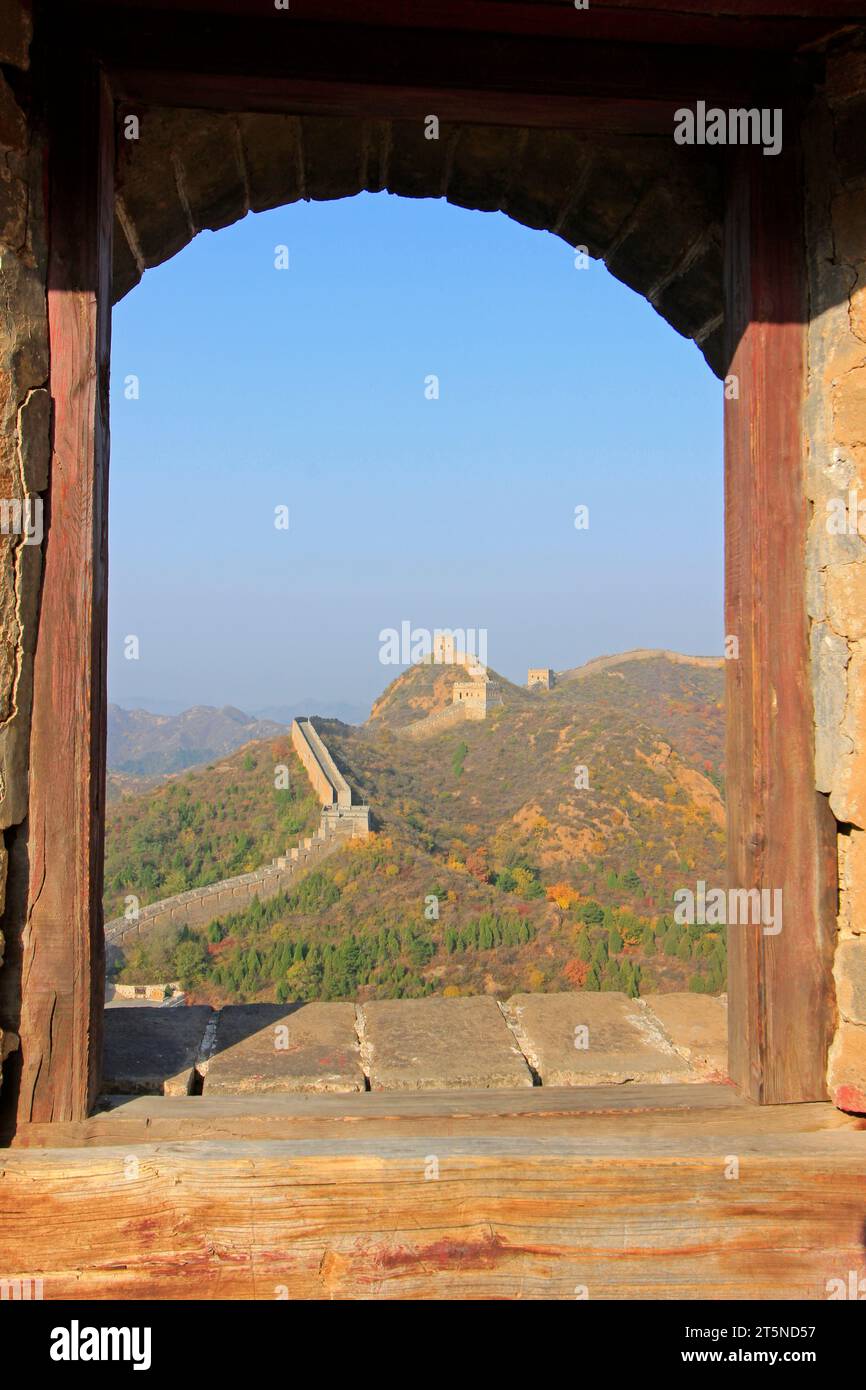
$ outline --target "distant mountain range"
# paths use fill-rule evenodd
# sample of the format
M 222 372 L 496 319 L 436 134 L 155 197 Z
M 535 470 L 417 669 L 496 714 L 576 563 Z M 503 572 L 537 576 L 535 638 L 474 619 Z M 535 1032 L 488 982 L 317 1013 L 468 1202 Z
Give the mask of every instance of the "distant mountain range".
M 129 774 L 140 777 L 151 777 L 175 773 L 196 765 L 224 757 L 247 742 L 273 737 L 285 732 L 285 724 L 273 720 L 255 718 L 234 707 L 197 706 L 175 715 L 155 714 L 142 710 L 126 710 L 112 703 L 108 708 L 107 763 L 110 772 Z
M 165 707 L 156 711 L 143 708 L 130 709 L 115 703 L 109 704 L 107 762 L 108 772 L 138 779 L 160 778 L 225 756 L 247 742 L 271 737 L 286 731 L 293 719 L 302 715 L 317 714 L 349 724 L 363 723 L 368 709 L 351 703 L 310 698 L 296 704 L 266 707 L 249 714 L 231 706 L 217 707 L 202 705 L 174 712 Z

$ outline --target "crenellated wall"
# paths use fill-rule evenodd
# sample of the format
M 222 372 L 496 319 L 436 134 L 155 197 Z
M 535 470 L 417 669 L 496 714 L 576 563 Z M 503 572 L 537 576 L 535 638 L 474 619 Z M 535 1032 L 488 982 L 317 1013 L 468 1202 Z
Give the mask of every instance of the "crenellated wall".
M 315 834 L 304 839 L 270 864 L 263 865 L 251 872 L 187 891 L 148 905 L 131 916 L 114 919 L 104 925 L 107 946 L 117 948 L 141 934 L 160 927 L 204 927 L 221 915 L 241 911 L 255 899 L 266 900 L 289 888 L 295 876 L 344 845 L 348 840 L 369 836 L 369 806 L 351 804 L 351 789 L 337 767 L 324 742 L 309 720 L 294 720 L 292 728 L 293 744 L 323 805 L 320 827 Z
M 117 918 L 104 924 L 107 947 L 119 947 L 130 942 L 143 933 L 166 927 L 201 927 L 226 914 L 239 912 L 250 905 L 256 896 L 261 902 L 289 889 L 297 874 L 310 868 L 346 843 L 348 836 L 321 829 L 272 864 L 264 865 L 254 871 L 182 893 L 145 906 L 134 916 Z

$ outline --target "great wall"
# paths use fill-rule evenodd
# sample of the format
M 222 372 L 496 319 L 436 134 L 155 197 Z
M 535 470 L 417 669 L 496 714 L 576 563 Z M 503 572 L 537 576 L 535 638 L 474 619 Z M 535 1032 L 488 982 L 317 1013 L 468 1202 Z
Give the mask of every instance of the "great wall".
M 484 721 L 491 708 L 503 705 L 502 686 L 471 652 L 461 652 L 456 649 L 452 635 L 440 635 L 434 647 L 432 660 L 436 663 L 463 665 L 469 673 L 469 679 L 455 683 L 452 687 L 452 703 L 398 730 L 397 736 L 404 739 L 421 740 L 432 737 L 465 721 Z M 724 658 L 682 655 L 665 649 L 637 649 L 620 654 L 595 658 L 569 672 L 555 672 L 550 668 L 528 668 L 526 689 L 530 691 L 550 691 L 566 677 L 568 681 L 585 679 L 630 661 L 649 660 L 662 657 L 676 664 L 718 669 L 724 667 Z
M 272 897 L 288 888 L 299 873 L 307 870 L 354 838 L 365 838 L 369 833 L 369 806 L 353 802 L 352 791 L 310 719 L 296 720 L 292 723 L 292 746 L 304 767 L 322 806 L 320 825 L 313 836 L 307 837 L 273 861 L 250 872 L 166 898 L 105 923 L 106 952 L 109 963 L 115 962 L 123 945 L 147 931 L 160 927 L 204 926 L 222 914 L 241 911 L 256 897 L 261 901 Z

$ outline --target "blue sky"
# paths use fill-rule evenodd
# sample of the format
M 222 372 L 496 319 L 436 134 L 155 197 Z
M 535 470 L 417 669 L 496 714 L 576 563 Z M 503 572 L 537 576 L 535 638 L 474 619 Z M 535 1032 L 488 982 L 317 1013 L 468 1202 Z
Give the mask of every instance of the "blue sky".
M 568 244 L 499 215 L 471 212 L 437 201 L 366 194 L 330 203 L 294 204 L 201 236 L 145 278 L 113 311 L 110 536 L 109 698 L 154 709 L 230 703 L 248 710 L 309 700 L 367 705 L 400 670 L 380 664 L 380 631 L 408 620 L 416 627 L 485 627 L 490 665 L 521 682 L 528 666 L 570 667 L 596 655 L 645 645 L 704 654 L 722 650 L 722 390 L 693 344 L 677 336 L 644 300 L 613 279 L 599 262 L 578 271 Z M 573 526 L 577 505 L 589 506 L 589 530 Z M 425 399 L 425 378 L 439 376 L 439 400 Z M 288 246 L 289 270 L 274 268 L 277 246 Z M 124 658 L 128 635 L 139 638 L 139 660 Z M 273 525 L 279 506 L 289 507 L 289 530 Z M 127 400 L 125 381 L 138 376 L 140 398 Z

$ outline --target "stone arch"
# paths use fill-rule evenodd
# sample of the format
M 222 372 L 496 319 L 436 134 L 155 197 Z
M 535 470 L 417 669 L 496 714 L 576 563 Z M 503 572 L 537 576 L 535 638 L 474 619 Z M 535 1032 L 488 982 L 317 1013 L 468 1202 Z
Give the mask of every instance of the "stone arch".
M 423 122 L 202 111 L 152 107 L 139 112 L 139 139 L 124 139 L 123 112 L 120 119 L 113 280 L 115 302 L 133 288 L 145 270 L 170 258 L 202 230 L 218 230 L 247 215 L 302 200 L 330 200 L 379 190 L 408 197 L 442 198 L 468 209 L 503 212 L 524 225 L 548 231 L 604 261 L 611 274 L 645 297 L 679 334 L 693 339 L 717 376 L 723 373 L 722 169 L 715 154 L 704 149 L 677 146 L 669 137 L 592 137 L 572 131 L 468 124 L 443 124 L 439 140 L 427 139 Z

